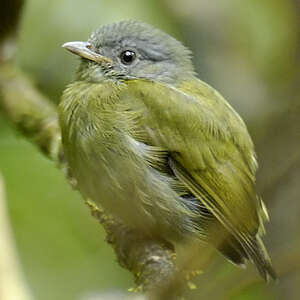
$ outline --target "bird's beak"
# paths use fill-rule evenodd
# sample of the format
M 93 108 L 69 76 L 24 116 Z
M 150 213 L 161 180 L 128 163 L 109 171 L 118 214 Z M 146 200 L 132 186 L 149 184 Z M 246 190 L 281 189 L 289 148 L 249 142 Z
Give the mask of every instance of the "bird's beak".
M 78 55 L 83 58 L 93 61 L 97 63 L 112 63 L 112 60 L 95 52 L 91 50 L 91 44 L 87 42 L 76 41 L 74 42 L 68 42 L 62 45 L 62 47 L 75 54 Z

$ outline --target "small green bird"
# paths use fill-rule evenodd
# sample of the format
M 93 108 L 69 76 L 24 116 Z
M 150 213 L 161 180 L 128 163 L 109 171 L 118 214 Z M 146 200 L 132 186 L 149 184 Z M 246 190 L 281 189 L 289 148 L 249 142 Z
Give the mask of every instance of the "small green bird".
M 244 123 L 240 117 L 217 91 L 197 78 L 191 60 L 191 52 L 174 38 L 146 24 L 135 21 L 123 21 L 102 27 L 94 32 L 87 42 L 68 42 L 62 46 L 82 58 L 75 81 L 66 88 L 59 106 L 59 113 L 64 151 L 73 176 L 77 181 L 81 193 L 130 226 L 150 235 L 155 235 L 172 242 L 203 241 L 210 243 L 235 264 L 243 265 L 247 259 L 253 262 L 264 279 L 277 278 L 261 239 L 264 232 L 264 221 L 268 220 L 266 208 L 255 192 L 255 176 L 257 165 L 253 144 Z

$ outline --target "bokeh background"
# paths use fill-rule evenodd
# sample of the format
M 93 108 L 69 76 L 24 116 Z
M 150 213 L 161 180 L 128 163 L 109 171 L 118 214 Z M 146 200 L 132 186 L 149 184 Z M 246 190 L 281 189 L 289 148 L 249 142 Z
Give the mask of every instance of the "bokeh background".
M 134 0 L 120 1 L 91 0 L 87 1 L 55 0 L 50 1 L 28 0 L 23 12 L 19 35 L 18 65 L 29 74 L 40 90 L 57 103 L 66 84 L 72 80 L 78 60 L 62 49 L 61 45 L 67 41 L 87 39 L 91 31 L 104 24 L 126 19 L 136 19 L 151 23 L 179 39 L 193 51 L 195 64 L 200 78 L 218 89 L 246 121 L 256 146 L 260 167 L 258 175 L 258 190 L 263 195 L 270 213 L 271 221 L 267 226 L 268 234 L 265 241 L 280 276 L 280 282 L 266 285 L 259 279 L 251 265 L 246 271 L 235 268 L 220 258 L 202 275 L 196 280 L 199 290 L 189 292 L 188 299 L 300 299 L 300 98 L 300 34 L 300 1 L 294 0 L 152 0 L 144 1 Z M 10 126 L 4 115 L 0 113 L 0 168 L 5 180 L 9 213 L 16 243 L 25 278 L 35 299 L 46 300 L 90 299 L 94 295 L 108 291 L 125 290 L 133 286 L 133 279 L 130 273 L 119 266 L 112 250 L 106 243 L 103 230 L 91 216 L 79 195 L 70 188 L 61 172 Z

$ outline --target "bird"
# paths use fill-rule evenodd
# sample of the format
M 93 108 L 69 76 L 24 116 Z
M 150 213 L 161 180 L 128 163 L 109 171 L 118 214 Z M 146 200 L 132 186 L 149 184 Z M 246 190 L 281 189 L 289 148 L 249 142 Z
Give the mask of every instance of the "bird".
M 64 43 L 63 48 L 80 57 L 80 63 L 74 80 L 64 90 L 58 111 L 62 135 L 62 144 L 68 165 L 81 194 L 103 208 L 125 224 L 146 235 L 158 237 L 174 243 L 184 243 L 188 241 L 203 242 L 213 246 L 230 261 L 242 267 L 248 261 L 252 262 L 264 280 L 276 279 L 276 274 L 262 239 L 265 232 L 264 224 L 269 218 L 264 202 L 255 190 L 257 160 L 254 146 L 245 124 L 239 115 L 215 89 L 198 78 L 193 65 L 191 51 L 180 42 L 166 33 L 148 24 L 133 19 L 105 25 L 94 31 L 86 42 L 77 41 Z

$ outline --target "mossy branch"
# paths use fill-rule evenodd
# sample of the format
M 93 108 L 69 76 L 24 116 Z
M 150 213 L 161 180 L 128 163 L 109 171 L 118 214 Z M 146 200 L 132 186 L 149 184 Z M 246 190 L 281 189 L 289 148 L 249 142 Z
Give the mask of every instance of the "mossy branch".
M 44 154 L 47 157 L 56 163 L 59 168 L 66 172 L 67 166 L 61 145 L 61 136 L 56 109 L 55 105 L 50 101 L 40 92 L 35 87 L 25 74 L 20 71 L 15 65 L 12 59 L 13 55 L 4 55 L 0 56 L 0 107 L 6 116 L 10 121 L 24 136 L 32 141 Z M 107 241 L 111 244 L 114 249 L 120 264 L 134 274 L 138 288 L 137 289 L 141 291 L 152 291 L 164 284 L 175 274 L 176 268 L 172 249 L 166 243 L 145 237 L 117 221 L 103 211 L 92 203 L 87 201 L 93 215 L 102 225 L 107 233 Z M 16 28 L 18 22 L 23 1 L 13 0 L 6 0 L 4 5 L 6 14 L 11 16 L 10 22 L 6 23 L 6 18 L 0 19 L 0 29 L 4 24 L 8 26 L 6 31 L 1 31 L 0 42 L 0 54 L 4 53 L 4 49 L 7 45 L 7 41 L 15 40 Z
M 57 164 L 66 173 L 67 167 L 61 145 L 61 141 L 60 130 L 55 106 L 50 103 L 40 92 L 36 90 L 31 82 L 27 79 L 25 75 L 18 70 L 11 64 L 2 64 L 0 67 L 0 106 L 7 117 L 24 136 L 32 141 L 46 156 Z M 155 289 L 159 286 L 174 274 L 175 268 L 173 253 L 169 246 L 164 242 L 146 238 L 128 227 L 115 220 L 91 202 L 87 201 L 93 215 L 102 225 L 107 233 L 107 241 L 111 244 L 115 251 L 121 265 L 126 268 L 134 274 L 138 286 L 138 290 L 147 291 Z

